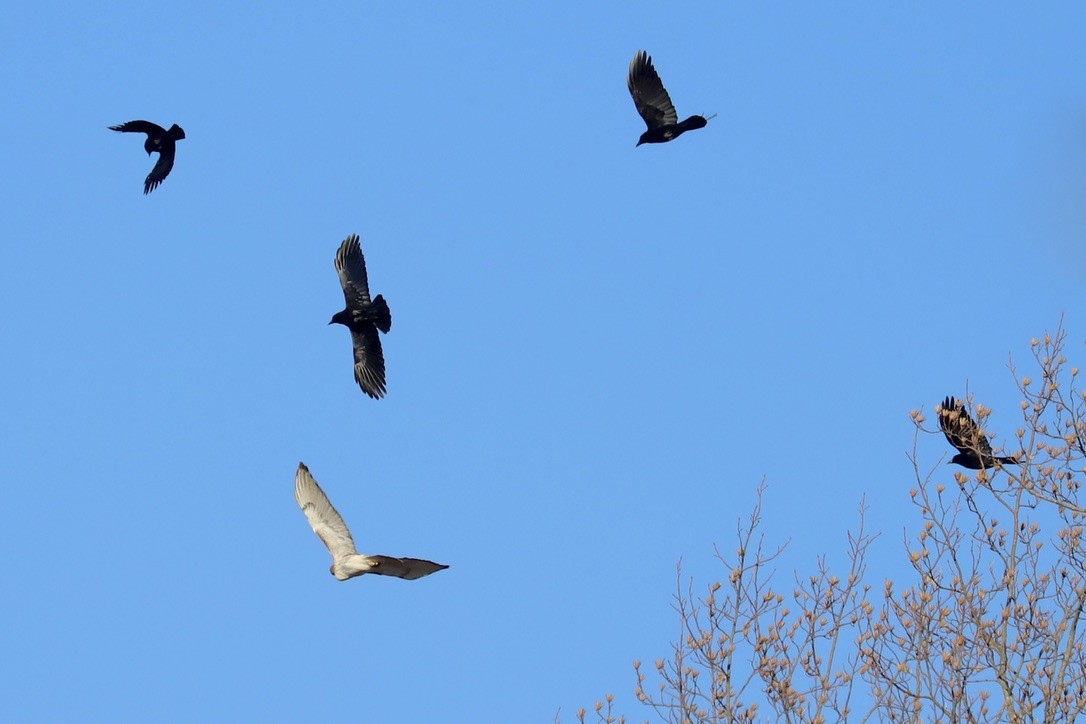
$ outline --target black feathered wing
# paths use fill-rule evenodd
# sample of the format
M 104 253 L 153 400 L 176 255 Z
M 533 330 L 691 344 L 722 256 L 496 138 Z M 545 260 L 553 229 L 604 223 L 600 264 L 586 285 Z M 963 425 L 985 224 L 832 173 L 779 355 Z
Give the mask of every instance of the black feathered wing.
M 676 124 L 678 120 L 677 112 L 652 63 L 650 56 L 643 49 L 636 54 L 630 65 L 627 82 L 628 88 L 639 113 L 650 130 L 663 126 Z
M 138 132 L 147 134 L 150 136 L 158 136 L 165 137 L 167 133 L 166 129 L 152 122 L 141 120 L 135 120 L 108 127 L 111 130 L 122 132 Z
M 946 397 L 943 402 L 938 412 L 940 427 L 949 443 L 963 454 L 970 455 L 979 455 L 983 458 L 990 458 L 994 455 L 989 440 L 977 424 L 966 411 L 962 402 L 952 397 Z
M 371 303 L 365 260 L 360 247 L 358 234 L 352 234 L 343 241 L 337 252 L 335 259 L 335 265 L 344 293 L 348 309 L 357 310 L 362 306 Z
M 354 357 L 354 378 L 365 393 L 376 400 L 386 395 L 386 378 L 383 351 L 377 327 L 371 322 L 365 321 L 351 328 Z
M 145 195 L 156 189 L 168 175 L 173 168 L 175 156 L 175 149 L 173 141 L 168 141 L 159 151 L 159 157 L 157 162 L 145 180 L 144 191 Z

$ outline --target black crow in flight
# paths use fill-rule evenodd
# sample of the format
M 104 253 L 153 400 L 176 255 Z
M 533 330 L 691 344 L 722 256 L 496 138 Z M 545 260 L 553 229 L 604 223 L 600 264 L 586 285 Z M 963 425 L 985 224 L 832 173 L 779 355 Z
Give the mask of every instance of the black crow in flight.
M 134 132 L 148 134 L 144 147 L 148 155 L 157 151 L 159 155 L 159 159 L 145 180 L 144 187 L 144 195 L 154 190 L 169 175 L 174 163 L 176 141 L 184 139 L 185 134 L 182 128 L 175 123 L 168 131 L 154 123 L 143 120 L 136 120 L 109 127 L 112 130 L 120 132 Z
M 389 307 L 382 296 L 378 295 L 371 300 L 365 262 L 357 234 L 352 234 L 343 241 L 336 255 L 335 264 L 346 301 L 345 309 L 335 314 L 328 324 L 337 323 L 347 326 L 351 332 L 355 362 L 354 371 L 355 380 L 366 394 L 375 399 L 383 397 L 386 392 L 385 367 L 381 343 L 378 332 L 388 333 L 391 326 L 391 317 Z
M 637 146 L 646 143 L 662 143 L 672 140 L 687 131 L 704 127 L 715 114 L 707 118 L 700 115 L 694 115 L 679 123 L 677 112 L 654 67 L 650 56 L 644 51 L 638 51 L 630 65 L 627 82 L 628 87 L 638 112 L 646 123 L 648 130 L 641 135 Z
M 952 397 L 946 397 L 937 411 L 940 427 L 950 444 L 959 451 L 949 462 L 973 470 L 1008 464 L 1019 464 L 1018 457 L 995 456 L 988 439 L 974 420 L 969 416 L 962 402 Z

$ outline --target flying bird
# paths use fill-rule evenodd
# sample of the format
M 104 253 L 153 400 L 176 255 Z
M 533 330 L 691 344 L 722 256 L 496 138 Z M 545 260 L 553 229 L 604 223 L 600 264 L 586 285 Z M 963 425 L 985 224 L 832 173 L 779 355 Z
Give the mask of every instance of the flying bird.
M 358 553 L 349 529 L 324 492 L 317 483 L 304 463 L 299 463 L 295 481 L 295 498 L 313 530 L 324 543 L 332 556 L 333 563 L 329 570 L 337 579 L 342 581 L 369 573 L 393 576 L 410 580 L 417 579 L 450 567 L 427 560 L 411 558 L 399 558 L 380 555 L 363 555 Z
M 328 324 L 337 323 L 348 327 L 351 332 L 355 364 L 354 369 L 355 380 L 366 394 L 375 399 L 383 397 L 386 392 L 385 366 L 382 347 L 378 332 L 389 333 L 391 326 L 391 315 L 386 301 L 380 294 L 371 300 L 365 262 L 357 234 L 352 234 L 343 241 L 336 254 L 335 265 L 344 293 L 346 304 L 345 309 L 335 314 Z
M 144 195 L 148 194 L 160 185 L 170 172 L 174 164 L 176 141 L 184 139 L 185 134 L 182 128 L 174 123 L 168 131 L 154 123 L 143 120 L 136 120 L 109 127 L 112 130 L 120 132 L 134 132 L 148 134 L 144 147 L 148 155 L 157 151 L 159 155 L 159 159 L 144 182 Z
M 949 462 L 973 470 L 1008 464 L 1019 464 L 1019 458 L 1008 456 L 995 456 L 989 441 L 982 430 L 966 411 L 962 402 L 952 397 L 946 397 L 937 410 L 940 427 L 949 443 L 959 451 Z
M 631 62 L 627 80 L 628 87 L 638 112 L 646 123 L 648 130 L 641 135 L 637 146 L 647 143 L 662 143 L 670 141 L 687 131 L 704 127 L 715 114 L 708 117 L 692 115 L 680 123 L 674 106 L 648 54 L 642 50 L 637 53 Z

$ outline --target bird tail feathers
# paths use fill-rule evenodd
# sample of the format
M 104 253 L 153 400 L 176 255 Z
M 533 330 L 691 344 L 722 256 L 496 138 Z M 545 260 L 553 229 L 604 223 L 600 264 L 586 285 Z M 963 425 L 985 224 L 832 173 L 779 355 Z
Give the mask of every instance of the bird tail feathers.
M 374 323 L 382 333 L 387 333 L 390 331 L 392 321 L 390 311 L 388 305 L 383 296 L 379 294 L 372 301 L 371 306 L 374 316 Z
M 708 121 L 707 118 L 699 115 L 694 115 L 684 120 L 676 126 L 676 135 L 689 130 L 698 129 L 705 127 Z

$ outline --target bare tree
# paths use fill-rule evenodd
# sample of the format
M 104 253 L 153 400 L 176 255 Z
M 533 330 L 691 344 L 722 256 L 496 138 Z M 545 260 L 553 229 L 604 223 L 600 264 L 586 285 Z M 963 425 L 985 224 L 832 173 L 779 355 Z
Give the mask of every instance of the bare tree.
M 917 452 L 922 435 L 935 434 L 920 411 L 911 412 L 916 428 L 911 458 L 917 485 L 909 493 L 921 521 L 918 530 L 904 541 L 911 572 L 898 581 L 870 582 L 865 558 L 876 536 L 864 530 L 865 505 L 861 504 L 858 531 L 848 535 L 848 565 L 835 574 L 821 557 L 813 574 L 796 577 L 789 591 L 773 584 L 773 565 L 786 544 L 768 544 L 760 531 L 764 482 L 750 517 L 736 528 L 737 548 L 728 556 L 716 550 L 727 574 L 696 596 L 692 583 L 683 588 L 680 566 L 674 605 L 681 629 L 670 656 L 647 668 L 635 661 L 636 696 L 660 721 L 679 722 L 780 720 L 792 722 L 861 721 L 1071 721 L 1086 713 L 1086 638 L 1080 625 L 1086 600 L 1086 547 L 1083 542 L 1086 507 L 1080 493 L 1086 466 L 1086 393 L 1076 387 L 1078 371 L 1063 358 L 1066 339 L 1062 328 L 1030 344 L 1038 377 L 1020 376 L 1012 362 L 1010 369 L 1022 398 L 1023 425 L 1016 433 L 1021 463 L 956 475 L 948 487 L 940 465 L 922 471 Z M 610 696 L 596 705 L 594 722 L 623 722 Z M 991 410 L 969 402 L 982 429 Z

